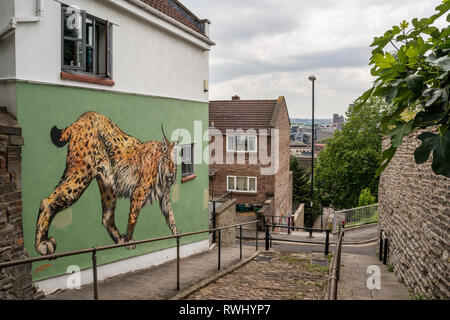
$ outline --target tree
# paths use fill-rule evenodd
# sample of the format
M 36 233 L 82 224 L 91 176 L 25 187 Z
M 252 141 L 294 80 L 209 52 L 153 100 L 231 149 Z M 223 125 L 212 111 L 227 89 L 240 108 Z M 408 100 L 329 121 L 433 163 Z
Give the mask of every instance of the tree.
M 383 131 L 386 137 L 390 138 L 390 148 L 384 150 L 377 175 L 385 169 L 395 154 L 398 147 L 402 145 L 404 137 L 420 129 L 431 128 L 437 133 L 425 132 L 418 136 L 422 143 L 415 151 L 414 155 L 416 163 L 423 163 L 428 160 L 431 152 L 433 152 L 432 170 L 436 173 L 450 178 L 450 115 L 449 94 L 450 84 L 449 80 L 450 64 L 450 27 L 439 29 L 432 24 L 450 10 L 450 0 L 445 0 L 436 9 L 437 13 L 428 18 L 418 19 L 412 19 L 412 28 L 408 29 L 411 25 L 405 21 L 385 32 L 383 36 L 376 37 L 370 47 L 374 47 L 370 63 L 373 67 L 371 73 L 376 79 L 372 88 L 358 98 L 358 104 L 364 104 L 369 98 L 374 96 L 383 97 L 387 103 L 393 105 L 394 111 L 383 118 L 381 122 Z M 450 13 L 445 19 L 450 23 Z
M 305 203 L 310 201 L 310 175 L 306 168 L 300 166 L 296 157 L 291 157 L 290 162 L 290 169 L 293 173 L 293 186 L 292 203 L 297 206 L 301 203 Z
M 299 165 L 297 158 L 291 156 L 290 163 L 290 169 L 293 173 L 293 199 L 292 201 L 293 205 L 299 205 L 304 202 L 305 206 L 304 208 L 305 212 L 305 221 L 304 219 L 305 226 L 312 226 L 317 216 L 323 213 L 323 208 L 320 202 L 320 198 L 318 196 L 318 191 L 316 188 L 314 191 L 314 197 L 312 215 L 311 214 L 311 170 L 306 168 Z
M 367 188 L 377 199 L 379 179 L 374 177 L 382 154 L 381 144 L 382 138 L 382 131 L 380 125 L 381 118 L 389 112 L 389 106 L 379 98 L 370 98 L 363 104 L 354 104 L 350 106 L 346 114 L 347 119 L 343 126 L 342 130 L 335 131 L 334 137 L 328 140 L 323 151 L 319 154 L 315 178 L 316 185 L 322 206 L 331 206 L 336 209 L 344 209 L 358 206 L 359 195 L 362 189 Z
M 361 190 L 361 193 L 359 197 L 358 206 L 361 207 L 371 205 L 376 203 L 376 198 L 373 196 L 372 196 L 369 188 L 364 188 L 366 189 Z

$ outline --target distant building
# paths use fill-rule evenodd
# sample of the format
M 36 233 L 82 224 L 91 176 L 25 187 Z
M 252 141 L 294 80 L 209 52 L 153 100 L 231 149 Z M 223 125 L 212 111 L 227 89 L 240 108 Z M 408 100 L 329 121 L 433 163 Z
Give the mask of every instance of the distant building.
M 340 116 L 339 114 L 333 114 L 333 126 L 338 127 L 336 128 L 342 129 L 342 125 L 343 125 L 345 121 L 344 116 Z
M 332 126 L 324 126 L 316 128 L 316 134 L 315 134 L 317 143 L 318 142 L 322 142 L 326 139 L 332 138 L 334 136 L 334 132 L 336 129 L 336 127 Z

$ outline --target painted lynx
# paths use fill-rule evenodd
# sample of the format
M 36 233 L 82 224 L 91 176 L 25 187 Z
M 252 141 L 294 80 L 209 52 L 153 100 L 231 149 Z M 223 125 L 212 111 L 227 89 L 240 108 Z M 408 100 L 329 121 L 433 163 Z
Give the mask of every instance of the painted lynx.
M 87 112 L 82 115 L 70 126 L 62 130 L 53 127 L 51 131 L 51 138 L 53 143 L 60 148 L 68 144 L 68 149 L 65 170 L 60 182 L 49 196 L 41 201 L 37 222 L 35 244 L 36 251 L 43 255 L 55 253 L 56 245 L 56 239 L 48 236 L 50 224 L 57 213 L 69 207 L 77 201 L 94 178 L 97 180 L 102 202 L 102 221 L 112 239 L 117 243 L 124 243 L 133 241 L 132 237 L 141 208 L 147 204 L 157 201 L 170 229 L 174 235 L 178 233 L 170 201 L 170 187 L 174 184 L 177 172 L 177 168 L 174 157 L 174 148 L 176 143 L 170 143 L 163 132 L 163 142 L 153 141 L 141 142 L 137 139 L 125 133 L 107 117 L 95 112 Z M 127 229 L 125 234 L 121 234 L 115 225 L 114 214 L 116 202 L 119 197 L 130 198 L 130 209 Z M 134 249 L 133 244 L 126 249 Z

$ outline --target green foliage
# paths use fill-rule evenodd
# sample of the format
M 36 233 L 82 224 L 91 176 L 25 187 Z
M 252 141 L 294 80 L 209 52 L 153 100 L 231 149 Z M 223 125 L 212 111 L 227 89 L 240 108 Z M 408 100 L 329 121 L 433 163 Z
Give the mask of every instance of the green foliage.
M 369 188 L 366 188 L 362 190 L 361 189 L 361 193 L 359 197 L 358 205 L 359 207 L 371 205 L 376 203 L 376 198 L 373 196 L 372 196 Z
M 315 176 L 315 184 L 319 194 L 320 200 L 323 206 L 331 206 L 336 209 L 346 209 L 358 206 L 359 198 L 362 189 L 369 188 L 371 194 L 377 199 L 379 179 L 374 177 L 381 158 L 381 144 L 382 130 L 379 124 L 382 118 L 389 111 L 389 106 L 379 98 L 372 97 L 363 104 L 355 104 L 350 106 L 346 114 L 347 120 L 342 129 L 335 132 L 334 137 L 328 140 L 324 150 L 319 154 Z
M 305 220 L 304 222 L 306 226 L 312 226 L 312 225 L 316 218 L 318 216 L 323 213 L 323 208 L 320 202 L 320 198 L 319 197 L 316 188 L 314 191 L 314 198 L 313 211 L 311 216 L 311 181 L 310 183 L 311 170 L 306 168 L 299 165 L 298 161 L 295 157 L 291 157 L 290 162 L 290 169 L 293 173 L 293 205 L 305 204 Z
M 449 94 L 450 84 L 449 80 L 450 64 L 450 26 L 440 29 L 432 25 L 436 20 L 446 14 L 450 9 L 450 0 L 445 0 L 436 9 L 436 13 L 429 18 L 417 19 L 412 19 L 412 26 L 405 21 L 385 32 L 383 36 L 376 37 L 371 45 L 373 49 L 370 63 L 373 67 L 370 72 L 376 79 L 373 87 L 358 98 L 358 103 L 363 104 L 372 96 L 382 97 L 388 103 L 393 105 L 394 111 L 382 118 L 381 122 L 383 131 L 391 142 L 391 147 L 383 152 L 377 175 L 381 174 L 395 154 L 398 147 L 402 144 L 404 137 L 419 129 L 438 127 L 437 133 L 424 133 L 418 137 L 423 143 L 415 150 L 414 155 L 417 163 L 422 163 L 428 160 L 431 152 L 433 152 L 432 170 L 436 173 L 450 178 L 450 115 Z M 450 13 L 446 18 L 450 23 Z M 390 44 L 393 51 L 388 51 Z
M 293 197 L 292 201 L 293 205 L 298 205 L 301 203 L 305 203 L 310 201 L 310 174 L 307 169 L 299 165 L 297 158 L 291 156 L 290 163 L 290 169 L 293 173 Z

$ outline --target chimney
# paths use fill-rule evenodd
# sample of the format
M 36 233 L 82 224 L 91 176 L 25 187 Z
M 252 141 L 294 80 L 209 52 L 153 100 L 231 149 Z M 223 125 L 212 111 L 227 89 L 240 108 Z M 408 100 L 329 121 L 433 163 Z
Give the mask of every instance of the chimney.
M 232 97 L 232 99 L 233 101 L 238 100 L 240 100 L 240 98 L 236 93 L 236 95 Z

